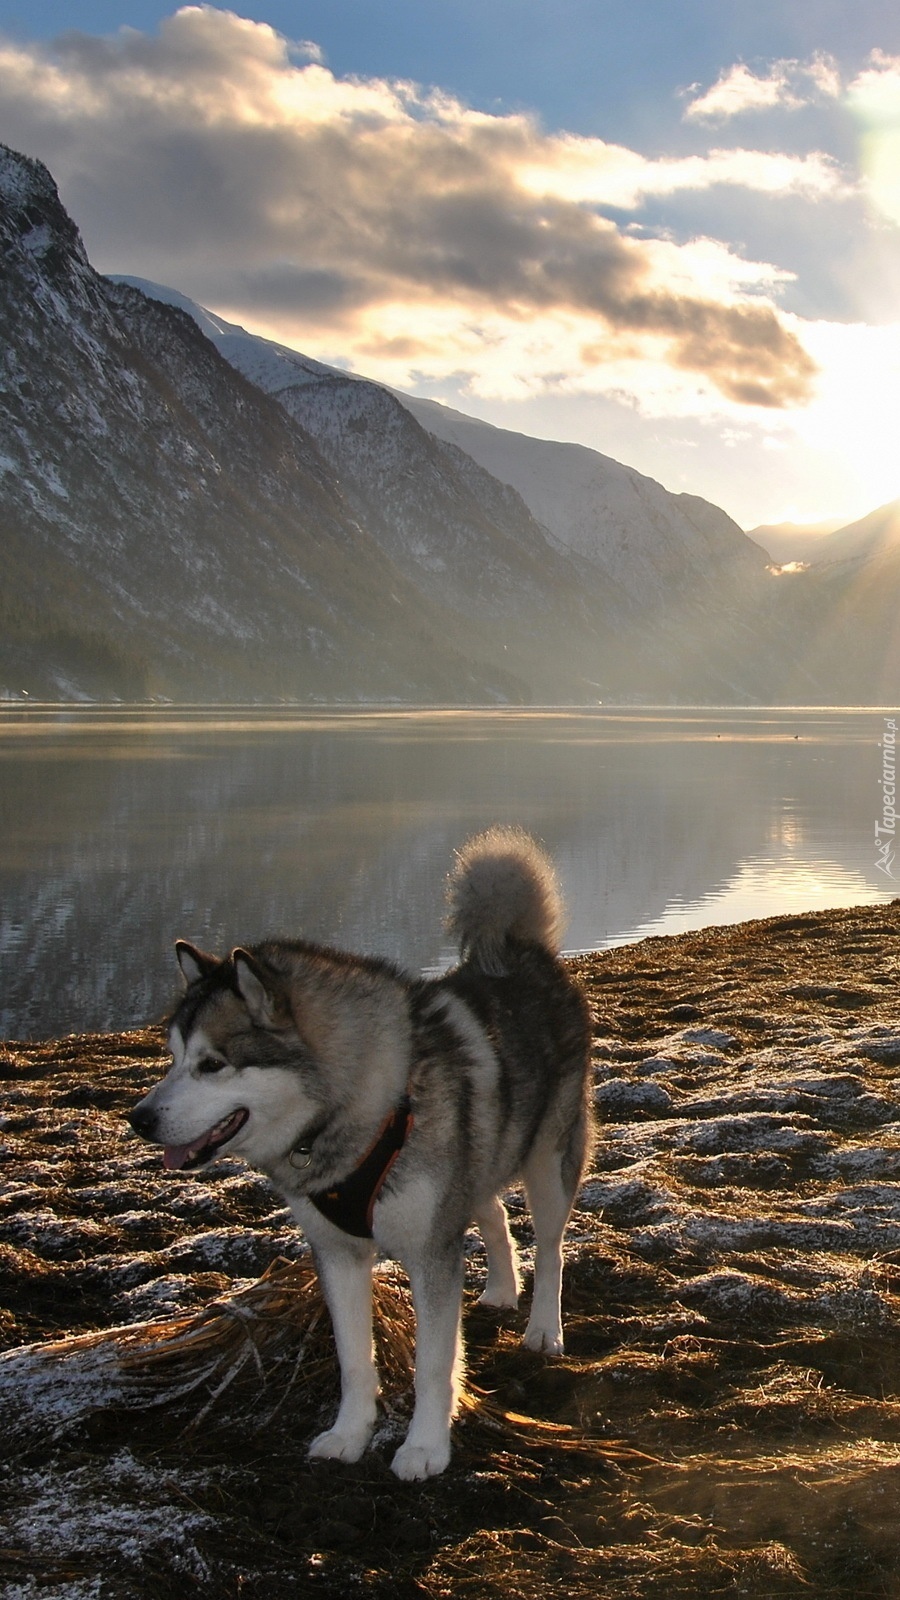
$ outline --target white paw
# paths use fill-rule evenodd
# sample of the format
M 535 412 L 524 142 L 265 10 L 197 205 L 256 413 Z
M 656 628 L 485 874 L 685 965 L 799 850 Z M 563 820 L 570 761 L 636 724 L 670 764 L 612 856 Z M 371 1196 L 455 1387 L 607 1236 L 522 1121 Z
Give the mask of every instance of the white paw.
M 523 1343 L 526 1348 L 533 1351 L 550 1355 L 559 1356 L 563 1354 L 564 1348 L 562 1331 L 560 1327 L 548 1328 L 529 1322 L 523 1338 Z
M 407 1441 L 396 1453 L 391 1464 L 393 1472 L 402 1480 L 407 1481 L 422 1480 L 441 1473 L 449 1463 L 451 1453 L 449 1439 L 444 1438 L 432 1445 L 421 1446 L 411 1444 Z
M 515 1288 L 504 1288 L 487 1286 L 478 1299 L 477 1304 L 494 1309 L 515 1309 L 518 1304 L 518 1294 Z
M 321 1434 L 313 1440 L 308 1450 L 308 1458 L 313 1459 L 336 1459 L 351 1463 L 358 1461 L 365 1451 L 371 1437 L 372 1429 L 344 1431 L 336 1427 Z

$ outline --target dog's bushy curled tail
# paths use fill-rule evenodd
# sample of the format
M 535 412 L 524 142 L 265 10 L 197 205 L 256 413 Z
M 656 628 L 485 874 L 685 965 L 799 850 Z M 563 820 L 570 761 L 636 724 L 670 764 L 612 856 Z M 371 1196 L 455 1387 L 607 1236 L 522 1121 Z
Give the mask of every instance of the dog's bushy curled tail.
M 449 878 L 447 930 L 458 940 L 461 957 L 491 976 L 504 976 L 508 971 L 509 939 L 539 945 L 554 954 L 558 951 L 563 912 L 555 870 L 547 854 L 528 834 L 518 828 L 497 826 L 469 840 L 457 854 L 456 865 Z

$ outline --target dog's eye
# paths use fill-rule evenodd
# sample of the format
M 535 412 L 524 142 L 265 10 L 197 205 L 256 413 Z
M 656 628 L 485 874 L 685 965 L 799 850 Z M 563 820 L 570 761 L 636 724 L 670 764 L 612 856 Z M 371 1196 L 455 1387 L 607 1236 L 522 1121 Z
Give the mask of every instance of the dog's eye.
M 197 1064 L 196 1069 L 198 1073 L 207 1074 L 217 1073 L 223 1069 L 227 1064 L 225 1060 L 209 1057 L 200 1060 Z

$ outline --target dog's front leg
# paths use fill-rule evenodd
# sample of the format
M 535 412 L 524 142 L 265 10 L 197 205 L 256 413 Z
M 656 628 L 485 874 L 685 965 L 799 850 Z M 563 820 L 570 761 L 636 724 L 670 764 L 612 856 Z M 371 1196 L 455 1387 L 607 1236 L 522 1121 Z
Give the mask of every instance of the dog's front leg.
M 456 1408 L 462 1365 L 462 1347 L 460 1327 L 463 1277 L 462 1241 L 457 1248 L 438 1253 L 425 1262 L 406 1262 L 416 1315 L 415 1409 L 406 1440 L 394 1456 L 391 1469 L 403 1480 L 423 1479 L 442 1472 L 450 1460 L 450 1424 Z
M 375 1247 L 367 1241 L 341 1237 L 340 1242 L 323 1247 L 320 1241 L 315 1249 L 317 1269 L 332 1321 L 341 1378 L 341 1401 L 334 1425 L 314 1439 L 308 1451 L 310 1458 L 330 1458 L 353 1462 L 359 1459 L 369 1444 L 375 1425 L 378 1387 L 372 1333 L 372 1274 Z

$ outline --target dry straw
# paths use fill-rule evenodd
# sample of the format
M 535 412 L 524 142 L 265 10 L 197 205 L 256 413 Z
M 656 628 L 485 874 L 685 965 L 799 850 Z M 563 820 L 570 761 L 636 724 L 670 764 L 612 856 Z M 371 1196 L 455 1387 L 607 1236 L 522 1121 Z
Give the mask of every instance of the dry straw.
M 290 1398 L 292 1426 L 313 1432 L 336 1397 L 338 1378 L 329 1316 L 312 1265 L 277 1260 L 252 1284 L 189 1315 L 121 1326 L 9 1351 L 0 1360 L 0 1411 L 5 1394 L 30 1395 L 33 1426 L 51 1432 L 97 1410 L 171 1406 L 188 1413 L 183 1427 L 191 1432 L 208 1419 L 228 1392 L 230 1421 L 237 1411 L 257 1427 L 266 1426 Z M 411 1407 L 414 1366 L 414 1319 L 408 1291 L 395 1267 L 387 1263 L 374 1276 L 374 1329 L 383 1403 L 389 1415 L 405 1415 Z M 460 1399 L 463 1421 L 478 1422 L 492 1434 L 530 1447 L 585 1451 L 610 1462 L 637 1459 L 637 1453 L 614 1441 L 585 1439 L 569 1428 L 505 1410 L 486 1392 L 469 1385 Z
M 208 1397 L 188 1425 L 197 1427 L 240 1376 L 258 1378 L 253 1388 L 257 1403 L 260 1384 L 277 1400 L 274 1409 L 264 1408 L 262 1420 L 268 1420 L 296 1388 L 295 1403 L 308 1413 L 310 1427 L 314 1426 L 323 1402 L 335 1392 L 337 1379 L 331 1325 L 313 1267 L 277 1259 L 260 1279 L 244 1290 L 216 1301 L 194 1316 L 114 1330 L 108 1336 L 119 1344 L 119 1361 L 128 1393 L 143 1404 L 181 1401 L 203 1389 Z M 374 1296 L 376 1340 L 384 1394 L 390 1402 L 411 1389 L 414 1360 L 411 1315 L 406 1294 L 393 1273 L 385 1271 L 375 1275 Z

